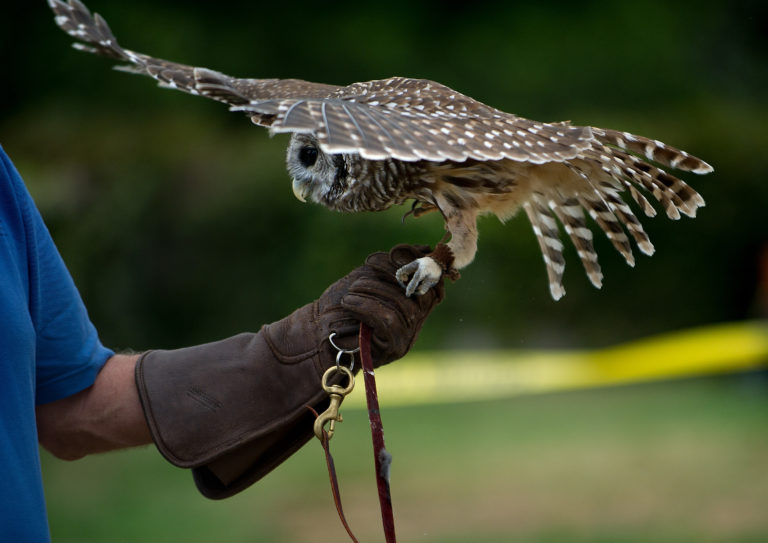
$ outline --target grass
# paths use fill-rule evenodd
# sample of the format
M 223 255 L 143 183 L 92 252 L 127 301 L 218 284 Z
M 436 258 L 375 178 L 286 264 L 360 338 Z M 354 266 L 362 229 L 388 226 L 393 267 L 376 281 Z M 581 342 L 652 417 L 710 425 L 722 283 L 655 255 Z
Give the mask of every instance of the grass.
M 634 542 L 754 542 L 768 540 L 768 384 L 762 375 L 742 376 L 516 398 L 471 404 L 389 408 L 381 397 L 388 449 L 395 455 L 392 471 L 393 497 L 399 540 L 438 543 L 517 541 L 537 543 Z M 71 464 L 43 455 L 43 468 L 53 542 L 309 542 L 344 541 L 346 537 L 334 511 L 320 446 L 312 442 L 277 470 L 241 495 L 216 503 L 198 496 L 188 473 L 168 465 L 153 448 L 95 456 Z M 348 408 L 332 442 L 345 510 L 351 526 L 362 541 L 382 541 L 365 412 Z

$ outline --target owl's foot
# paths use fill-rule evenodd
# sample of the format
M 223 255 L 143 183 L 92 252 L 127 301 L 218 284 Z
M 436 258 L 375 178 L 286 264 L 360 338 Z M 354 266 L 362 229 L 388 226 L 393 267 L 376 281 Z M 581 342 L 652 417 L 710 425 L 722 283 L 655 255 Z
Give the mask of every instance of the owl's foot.
M 426 293 L 430 288 L 437 284 L 443 273 L 443 269 L 434 259 L 428 256 L 417 259 L 405 265 L 398 269 L 395 275 L 398 281 L 406 290 L 406 296 L 410 297 L 412 294 L 422 295 Z
M 403 223 L 407 217 L 412 215 L 415 218 L 419 218 L 424 215 L 438 210 L 437 206 L 427 203 L 414 200 L 411 209 L 401 217 Z

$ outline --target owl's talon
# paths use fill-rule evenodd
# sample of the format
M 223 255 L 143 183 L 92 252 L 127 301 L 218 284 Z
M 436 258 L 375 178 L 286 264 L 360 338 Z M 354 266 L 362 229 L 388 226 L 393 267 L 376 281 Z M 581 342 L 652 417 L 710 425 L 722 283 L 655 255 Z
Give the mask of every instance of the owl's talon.
M 406 296 L 410 297 L 414 294 L 423 295 L 440 280 L 443 272 L 439 264 L 432 258 L 427 256 L 415 260 L 405 265 L 398 269 L 395 275 L 398 283 L 406 289 Z

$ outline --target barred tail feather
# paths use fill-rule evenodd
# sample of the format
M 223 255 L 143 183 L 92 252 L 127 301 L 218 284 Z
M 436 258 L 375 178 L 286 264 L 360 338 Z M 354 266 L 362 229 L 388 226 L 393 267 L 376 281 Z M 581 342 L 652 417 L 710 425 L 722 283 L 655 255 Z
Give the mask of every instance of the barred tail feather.
M 656 211 L 644 195 L 626 178 L 622 179 L 625 186 L 628 190 L 633 199 L 641 209 L 647 217 L 656 217 Z
M 648 236 L 644 230 L 641 223 L 629 206 L 623 201 L 616 190 L 603 188 L 602 193 L 603 199 L 607 206 L 624 226 L 626 230 L 632 236 L 640 250 L 647 255 L 652 255 L 655 250 Z
M 590 193 L 586 193 L 579 195 L 578 199 L 581 204 L 587 211 L 592 218 L 605 233 L 608 238 L 616 249 L 625 259 L 628 265 L 634 267 L 635 263 L 634 257 L 629 240 L 621 225 L 621 224 L 608 205 L 596 190 Z
M 601 288 L 603 276 L 598 260 L 598 256 L 593 245 L 593 233 L 587 226 L 583 209 L 579 202 L 576 198 L 567 198 L 557 202 L 550 200 L 549 206 L 563 225 L 575 248 L 590 281 L 596 288 Z
M 554 300 L 558 300 L 566 293 L 562 283 L 562 279 L 565 267 L 565 261 L 562 253 L 563 245 L 560 239 L 556 218 L 547 206 L 543 194 L 536 192 L 531 199 L 522 205 L 531 223 L 542 253 L 548 275 L 550 292 Z
M 601 170 L 613 179 L 630 188 L 631 195 L 648 216 L 654 216 L 655 212 L 648 202 L 635 188 L 641 188 L 652 194 L 657 201 L 661 204 L 669 218 L 675 220 L 679 219 L 681 212 L 690 217 L 695 217 L 697 209 L 705 205 L 703 198 L 686 183 L 663 170 L 646 162 L 635 156 L 621 150 L 606 147 L 597 143 L 584 155 L 598 163 Z
M 636 214 L 622 197 L 621 192 L 626 190 L 646 216 L 653 217 L 657 213 L 645 194 L 650 193 L 661 205 L 670 219 L 679 219 L 682 214 L 695 218 L 697 209 L 705 205 L 703 198 L 687 184 L 649 161 L 662 165 L 703 174 L 712 171 L 711 166 L 691 155 L 657 141 L 622 132 L 593 128 L 594 140 L 591 148 L 584 151 L 580 160 L 567 161 L 563 164 L 583 182 L 576 191 L 550 197 L 549 206 L 565 228 L 578 252 L 590 280 L 597 288 L 601 284 L 602 276 L 592 241 L 592 234 L 586 226 L 581 208 L 585 209 L 630 266 L 634 266 L 635 261 L 629 237 L 633 239 L 639 250 L 645 254 L 652 255 L 655 249 Z M 534 227 L 540 226 L 542 214 L 534 197 L 526 209 Z M 550 234 L 542 231 L 540 242 L 543 251 Z M 550 270 L 550 283 L 559 278 Z
M 705 205 L 703 198 L 686 183 L 657 166 L 644 161 L 641 157 L 661 165 L 680 170 L 703 174 L 712 172 L 713 168 L 701 159 L 659 141 L 616 130 L 593 128 L 593 134 L 597 140 L 592 150 L 594 158 L 600 162 L 603 169 L 615 178 L 629 181 L 647 190 L 662 204 L 668 217 L 677 220 L 682 213 L 690 217 L 695 217 L 697 208 Z M 631 195 L 647 215 L 651 207 L 639 197 L 638 192 L 630 190 Z
M 690 217 L 695 217 L 697 209 L 705 205 L 703 198 L 687 184 L 681 180 L 661 169 L 646 163 L 637 158 L 630 155 L 625 155 L 623 172 L 639 185 L 649 190 L 664 207 L 668 217 L 674 220 L 680 219 L 680 212 Z
M 684 171 L 691 171 L 698 174 L 707 174 L 713 171 L 713 167 L 700 159 L 681 150 L 658 141 L 629 133 L 608 129 L 592 128 L 592 132 L 598 141 L 640 155 L 665 166 Z

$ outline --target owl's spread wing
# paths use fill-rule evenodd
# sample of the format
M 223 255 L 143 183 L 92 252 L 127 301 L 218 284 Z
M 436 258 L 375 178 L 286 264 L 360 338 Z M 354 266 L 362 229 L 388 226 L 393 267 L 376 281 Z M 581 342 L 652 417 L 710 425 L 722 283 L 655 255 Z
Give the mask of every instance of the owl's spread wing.
M 55 20 L 60 28 L 79 41 L 73 44 L 76 49 L 115 59 L 130 64 L 115 66 L 118 70 L 150 76 L 156 80 L 161 87 L 180 90 L 191 94 L 204 96 L 234 106 L 247 104 L 255 100 L 264 100 L 279 96 L 287 98 L 298 97 L 326 97 L 341 87 L 291 79 L 239 79 L 211 70 L 159 59 L 121 47 L 105 20 L 97 13 L 91 14 L 87 7 L 78 0 L 47 0 L 56 16 Z M 263 124 L 269 125 L 268 118 Z
M 406 161 L 427 160 L 437 161 L 496 160 L 504 158 L 531 163 L 560 162 L 573 158 L 583 149 L 588 148 L 593 137 L 589 127 L 574 127 L 561 123 L 555 124 L 539 123 L 496 110 L 440 84 L 431 81 L 398 77 L 359 83 L 343 87 L 290 79 L 240 79 L 212 70 L 162 60 L 121 47 L 104 19 L 99 14 L 93 14 L 78 0 L 48 0 L 59 26 L 78 41 L 75 48 L 129 63 L 117 69 L 153 77 L 161 86 L 207 97 L 230 105 L 231 109 L 246 112 L 255 124 L 268 127 L 275 132 L 312 132 L 326 153 L 356 153 L 367 159 L 393 158 Z
M 254 122 L 263 117 L 269 118 L 270 129 L 275 132 L 309 132 L 314 133 L 326 153 L 356 153 L 367 159 L 393 158 L 406 161 L 427 160 L 435 161 L 498 160 L 503 158 L 534 163 L 559 162 L 573 158 L 583 149 L 588 148 L 593 137 L 589 127 L 575 127 L 565 124 L 539 123 L 496 110 L 437 83 L 424 80 L 397 77 L 360 83 L 340 88 L 327 97 L 298 96 L 288 97 L 279 96 L 266 100 L 256 99 L 247 104 L 232 106 L 233 110 L 244 111 L 254 115 Z

